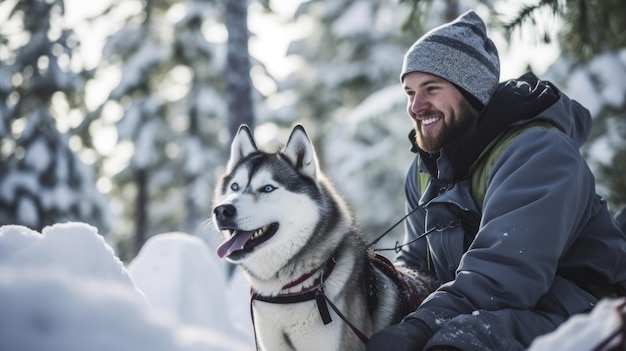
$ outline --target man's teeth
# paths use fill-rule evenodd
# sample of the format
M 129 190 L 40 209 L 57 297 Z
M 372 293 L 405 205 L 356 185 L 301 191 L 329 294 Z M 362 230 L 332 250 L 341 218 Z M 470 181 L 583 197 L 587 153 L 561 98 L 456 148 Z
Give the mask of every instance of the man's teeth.
M 423 120 L 422 121 L 422 125 L 428 125 L 432 123 L 433 123 L 439 119 L 438 117 L 434 117 L 432 118 L 427 119 Z

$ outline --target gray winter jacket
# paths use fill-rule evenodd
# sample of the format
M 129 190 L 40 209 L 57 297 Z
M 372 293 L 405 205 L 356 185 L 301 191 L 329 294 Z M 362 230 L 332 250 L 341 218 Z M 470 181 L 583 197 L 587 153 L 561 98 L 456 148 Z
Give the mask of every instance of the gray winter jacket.
M 591 291 L 590 286 L 612 284 L 626 280 L 626 240 L 615 224 L 605 203 L 595 192 L 595 178 L 578 150 L 588 137 L 591 121 L 588 110 L 561 93 L 552 85 L 528 74 L 519 79 L 503 83 L 481 115 L 478 131 L 444 147 L 438 155 L 431 155 L 420 151 L 408 174 L 405 187 L 408 211 L 418 208 L 407 220 L 405 242 L 413 242 L 402 249 L 397 259 L 398 263 L 433 273 L 442 284 L 410 317 L 423 320 L 435 333 L 444 320 L 479 310 L 522 309 L 538 309 L 567 316 L 588 310 L 598 301 Z M 558 128 L 546 129 L 529 129 L 502 151 L 489 173 L 484 201 L 479 208 L 471 195 L 471 166 L 490 141 L 510 127 L 538 120 L 546 121 Z M 432 179 L 423 195 L 419 195 L 418 172 L 431 172 Z

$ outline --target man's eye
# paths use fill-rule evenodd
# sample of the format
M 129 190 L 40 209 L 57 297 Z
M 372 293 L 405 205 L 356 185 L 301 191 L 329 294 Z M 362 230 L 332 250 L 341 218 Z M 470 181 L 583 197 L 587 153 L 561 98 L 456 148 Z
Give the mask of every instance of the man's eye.
M 237 183 L 233 183 L 230 185 L 230 189 L 235 192 L 239 190 L 239 184 Z
M 277 188 L 274 186 L 269 184 L 267 185 L 266 185 L 261 188 L 261 192 L 268 193 L 269 193 L 275 190 Z

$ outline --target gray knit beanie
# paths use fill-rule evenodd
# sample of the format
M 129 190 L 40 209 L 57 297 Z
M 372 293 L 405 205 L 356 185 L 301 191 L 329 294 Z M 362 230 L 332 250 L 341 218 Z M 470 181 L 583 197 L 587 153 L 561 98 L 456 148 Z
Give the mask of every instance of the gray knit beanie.
M 484 105 L 488 103 L 496 89 L 499 81 L 500 67 L 498 52 L 492 40 L 487 37 L 485 23 L 474 11 L 470 10 L 451 22 L 435 28 L 424 35 L 411 46 L 404 58 L 400 80 L 403 81 L 405 75 L 412 72 L 422 72 L 432 74 L 445 79 L 469 93 Z

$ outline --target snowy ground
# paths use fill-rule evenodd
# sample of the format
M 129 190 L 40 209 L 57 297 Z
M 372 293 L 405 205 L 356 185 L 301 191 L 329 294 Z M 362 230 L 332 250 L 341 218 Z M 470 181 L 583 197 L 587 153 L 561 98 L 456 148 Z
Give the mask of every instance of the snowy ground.
M 78 222 L 49 226 L 39 233 L 20 226 L 0 226 L 0 351 L 135 351 L 140 350 L 161 351 L 237 351 L 255 349 L 249 313 L 249 286 L 238 273 L 227 280 L 225 267 L 200 239 L 183 233 L 158 234 L 147 242 L 135 260 L 125 267 L 93 227 Z M 608 350 L 623 341 L 618 329 L 624 324 L 625 304 L 624 299 L 602 301 L 591 314 L 574 317 L 552 334 L 540 338 L 531 346 L 530 351 L 575 350 Z M 596 348 L 605 340 L 605 347 Z
M 158 351 L 254 350 L 254 345 L 249 314 L 249 288 L 239 275 L 227 282 L 224 266 L 200 239 L 181 233 L 160 234 L 148 241 L 135 260 L 126 268 L 93 227 L 77 223 L 68 223 L 45 228 L 41 234 L 20 226 L 4 226 L 0 228 L 0 350 L 23 351 L 127 351 L 147 350 Z

